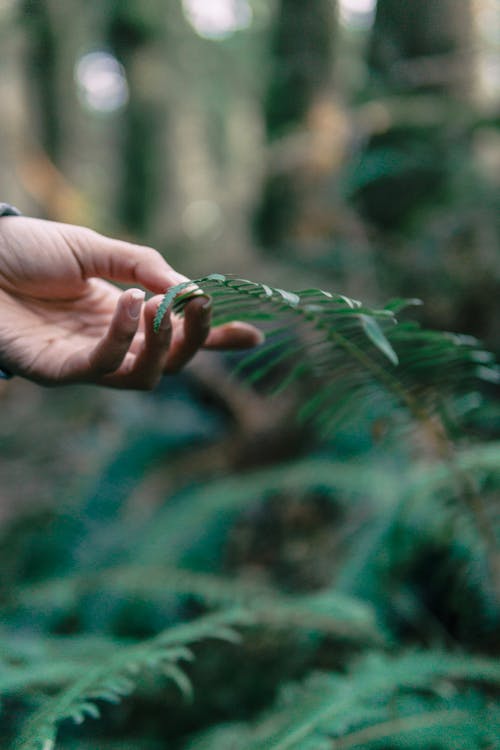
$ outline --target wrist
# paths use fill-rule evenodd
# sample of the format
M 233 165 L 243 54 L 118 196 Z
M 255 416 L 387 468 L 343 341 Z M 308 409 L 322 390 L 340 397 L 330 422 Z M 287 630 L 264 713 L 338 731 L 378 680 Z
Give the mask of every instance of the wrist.
M 18 209 L 11 205 L 6 203 L 0 202 L 0 217 L 5 216 L 19 216 L 22 214 Z M 5 369 L 0 366 L 0 380 L 6 380 L 12 378 L 12 373 Z

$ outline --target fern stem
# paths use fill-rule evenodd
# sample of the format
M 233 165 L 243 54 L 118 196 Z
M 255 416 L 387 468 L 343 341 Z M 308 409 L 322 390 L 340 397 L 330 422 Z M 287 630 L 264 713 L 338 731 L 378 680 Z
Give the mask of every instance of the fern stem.
M 352 732 L 339 739 L 335 739 L 332 743 L 333 750 L 348 750 L 354 747 L 362 747 L 371 742 L 397 735 L 405 734 L 435 726 L 448 726 L 459 723 L 468 715 L 464 712 L 457 710 L 443 710 L 441 711 L 429 711 L 422 714 L 393 719 Z
M 434 436 L 438 438 L 438 445 L 442 446 L 441 458 L 448 465 L 451 474 L 454 478 L 458 494 L 461 498 L 464 505 L 469 511 L 475 522 L 479 534 L 483 541 L 490 574 L 496 597 L 500 599 L 500 555 L 494 530 L 488 520 L 486 509 L 481 496 L 472 477 L 464 468 L 460 466 L 457 460 L 455 447 L 442 420 L 439 420 L 440 430 L 436 424 L 431 424 Z

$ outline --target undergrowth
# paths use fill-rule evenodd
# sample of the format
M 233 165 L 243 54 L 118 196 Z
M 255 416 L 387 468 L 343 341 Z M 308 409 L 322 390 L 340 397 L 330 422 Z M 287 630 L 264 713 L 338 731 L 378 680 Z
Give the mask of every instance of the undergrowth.
M 392 748 L 498 748 L 500 727 L 498 646 L 499 640 L 497 501 L 500 485 L 500 443 L 481 436 L 481 414 L 493 398 L 499 372 L 492 357 L 473 338 L 426 330 L 409 321 L 398 322 L 408 304 L 399 299 L 376 311 L 348 298 L 315 290 L 289 292 L 218 274 L 170 290 L 158 312 L 156 326 L 170 307 L 180 316 L 194 293 L 212 296 L 216 325 L 236 318 L 257 323 L 266 329 L 266 343 L 237 362 L 239 377 L 264 398 L 269 410 L 283 397 L 291 406 L 278 435 L 284 439 L 295 430 L 304 436 L 305 448 L 296 460 L 222 476 L 210 475 L 193 463 L 191 474 L 169 487 L 160 506 L 143 518 L 126 512 L 131 470 L 146 492 L 155 460 L 175 475 L 177 465 L 195 449 L 175 423 L 151 423 L 125 439 L 103 474 L 111 478 L 54 514 L 48 528 L 29 528 L 31 546 L 23 544 L 29 524 L 4 532 L 10 543 L 0 548 L 1 573 L 0 692 L 4 701 L 0 724 L 5 746 L 20 750 L 64 748 L 212 750 Z M 210 448 L 220 439 L 204 427 L 197 440 Z M 199 400 L 199 421 L 207 417 Z

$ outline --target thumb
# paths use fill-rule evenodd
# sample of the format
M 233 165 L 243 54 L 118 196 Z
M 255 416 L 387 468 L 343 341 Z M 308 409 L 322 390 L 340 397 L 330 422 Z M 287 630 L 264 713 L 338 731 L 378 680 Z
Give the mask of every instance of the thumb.
M 68 239 L 80 265 L 84 278 L 99 277 L 114 281 L 140 285 L 155 293 L 163 293 L 167 288 L 188 280 L 185 276 L 175 271 L 165 260 L 159 252 L 149 247 L 138 245 L 104 236 L 88 229 L 78 228 L 78 237 L 73 236 Z

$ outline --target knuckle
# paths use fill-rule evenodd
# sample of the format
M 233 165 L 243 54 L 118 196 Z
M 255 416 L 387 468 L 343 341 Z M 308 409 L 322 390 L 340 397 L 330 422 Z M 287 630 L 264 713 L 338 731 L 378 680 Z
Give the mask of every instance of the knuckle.
M 92 229 L 85 227 L 77 227 L 73 232 L 72 239 L 76 241 L 80 246 L 87 250 L 98 244 L 102 239 L 102 235 Z
M 148 246 L 142 246 L 141 244 L 140 249 L 141 256 L 140 259 L 141 262 L 153 262 L 158 260 L 161 256 L 157 250 L 152 247 Z

